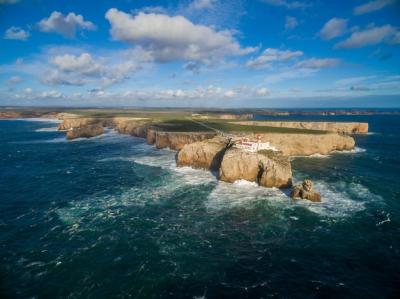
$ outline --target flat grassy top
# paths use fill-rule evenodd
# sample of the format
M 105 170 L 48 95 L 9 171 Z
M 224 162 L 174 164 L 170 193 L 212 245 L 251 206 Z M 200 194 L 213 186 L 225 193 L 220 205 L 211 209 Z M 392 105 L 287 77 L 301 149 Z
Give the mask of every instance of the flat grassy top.
M 87 109 L 83 110 L 71 110 L 67 112 L 78 114 L 83 117 L 105 118 L 116 117 L 130 117 L 145 118 L 149 118 L 161 121 L 166 120 L 183 119 L 191 115 L 191 112 L 171 110 L 159 111 L 133 110 L 110 110 Z
M 276 133 L 299 134 L 326 134 L 326 131 L 312 130 L 303 129 L 287 128 L 276 127 L 262 126 L 253 126 L 241 125 L 229 123 L 231 121 L 211 120 L 203 120 L 194 122 L 189 119 L 169 119 L 164 120 L 155 120 L 154 126 L 163 131 L 178 132 L 213 132 L 212 128 L 221 131 L 229 133 Z M 207 126 L 202 126 L 201 123 L 202 123 Z
M 192 121 L 183 119 L 184 120 L 178 120 L 174 119 L 176 120 L 167 120 L 158 122 L 154 124 L 154 126 L 162 131 L 173 132 L 213 132 L 213 130 L 205 127 L 197 123 L 193 122 Z
M 223 122 L 203 122 L 216 129 L 220 130 L 224 132 L 237 132 L 260 133 L 278 133 L 299 134 L 326 134 L 326 131 L 290 128 L 273 127 L 267 126 L 255 126 L 241 125 Z

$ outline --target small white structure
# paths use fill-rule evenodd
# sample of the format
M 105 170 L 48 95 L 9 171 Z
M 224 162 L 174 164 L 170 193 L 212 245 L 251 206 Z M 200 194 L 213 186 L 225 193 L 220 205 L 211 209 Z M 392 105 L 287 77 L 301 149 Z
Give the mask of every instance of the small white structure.
M 278 151 L 277 149 L 268 142 L 261 142 L 261 137 L 257 135 L 257 141 L 251 141 L 247 138 L 239 139 L 241 140 L 236 141 L 234 147 L 247 151 L 252 152 L 257 152 L 261 150 L 267 150 Z

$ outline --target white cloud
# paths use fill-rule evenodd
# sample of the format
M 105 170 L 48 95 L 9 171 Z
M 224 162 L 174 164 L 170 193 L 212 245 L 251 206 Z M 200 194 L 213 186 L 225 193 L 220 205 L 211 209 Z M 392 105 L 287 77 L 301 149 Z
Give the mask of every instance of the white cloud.
M 368 13 L 380 10 L 387 6 L 395 3 L 397 1 L 395 0 L 374 0 L 376 1 L 371 1 L 359 6 L 355 7 L 354 10 L 354 14 L 357 15 L 367 14 Z
M 321 30 L 320 29 L 319 36 L 324 40 L 330 40 L 334 38 L 338 37 L 346 33 L 347 31 L 347 25 L 348 19 L 333 18 L 326 22 L 325 24 Z
M 310 59 L 305 60 L 298 62 L 295 66 L 295 67 L 300 68 L 312 69 L 316 69 L 327 68 L 336 66 L 340 63 L 340 59 L 328 58 L 319 59 L 317 58 L 312 58 Z
M 270 94 L 270 93 L 268 89 L 264 87 L 265 88 L 260 88 L 255 91 L 256 95 L 261 96 L 265 96 Z
M 85 21 L 82 15 L 77 15 L 72 12 L 65 16 L 59 12 L 55 11 L 47 18 L 42 19 L 38 24 L 40 31 L 45 32 L 54 32 L 60 34 L 65 37 L 70 38 L 74 38 L 78 30 L 95 30 L 96 26 L 90 21 Z
M 240 44 L 236 41 L 230 31 L 216 31 L 209 27 L 202 25 L 195 25 L 183 16 L 179 16 L 171 17 L 167 15 L 159 14 L 150 14 L 140 13 L 135 16 L 130 15 L 114 8 L 107 11 L 106 16 L 111 25 L 111 34 L 114 39 L 128 42 L 140 46 L 147 51 L 156 61 L 165 62 L 177 60 L 184 60 L 203 61 L 220 59 L 226 56 L 244 55 L 253 52 L 255 48 L 241 48 Z
M 209 9 L 213 7 L 216 1 L 217 0 L 195 0 L 190 4 L 189 8 L 192 9 L 201 10 L 205 9 Z
M 45 99 L 59 99 L 64 97 L 64 96 L 61 92 L 53 90 L 49 90 L 51 91 L 44 91 L 41 93 L 40 93 L 39 97 Z
M 15 86 L 13 85 L 18 84 L 22 82 L 22 78 L 18 76 L 13 76 L 11 77 L 7 80 L 5 82 L 6 85 L 10 87 Z
M 275 6 L 280 6 L 285 7 L 289 9 L 294 9 L 305 8 L 309 6 L 311 6 L 310 5 L 304 2 L 299 1 L 295 1 L 277 0 L 261 0 L 265 3 Z
M 303 55 L 303 51 L 298 51 L 282 50 L 271 48 L 267 48 L 261 55 L 254 59 L 252 59 L 246 62 L 246 66 L 250 68 L 258 69 L 267 67 L 271 65 L 271 63 L 276 62 L 283 61 L 287 61 Z
M 43 55 L 43 57 L 49 57 L 47 66 L 45 62 L 35 62 L 41 65 L 42 71 L 41 79 L 42 83 L 50 85 L 78 85 L 76 86 L 91 84 L 103 87 L 118 83 L 128 79 L 130 75 L 140 70 L 146 65 L 151 62 L 151 58 L 147 56 L 145 52 L 139 49 L 134 49 L 119 51 L 101 51 L 102 56 L 97 55 L 93 55 L 87 52 L 77 48 L 62 47 L 58 48 L 49 48 Z
M 101 64 L 95 61 L 89 53 L 83 53 L 78 56 L 68 54 L 56 56 L 51 59 L 50 63 L 55 66 L 60 70 L 66 72 L 78 72 L 84 75 L 98 75 L 103 69 Z
M 298 22 L 296 18 L 291 16 L 286 16 L 285 21 L 285 30 L 291 30 L 297 27 L 298 26 Z
M 68 75 L 61 72 L 57 70 L 50 70 L 46 72 L 42 75 L 41 81 L 42 83 L 48 85 L 63 85 L 80 86 L 84 85 L 88 83 L 88 81 L 79 76 L 73 75 Z
M 346 86 L 351 85 L 358 84 L 365 81 L 376 77 L 374 76 L 359 76 L 357 77 L 349 77 L 341 79 L 336 81 L 335 84 L 341 86 Z
M 32 88 L 28 88 L 30 87 L 24 89 L 24 93 L 29 94 L 31 94 L 33 92 Z
M 345 40 L 340 42 L 335 45 L 336 48 L 359 48 L 367 46 L 379 44 L 379 43 L 396 44 L 400 43 L 399 32 L 398 30 L 390 25 L 386 25 L 378 27 L 371 27 L 362 31 L 353 32 L 351 36 Z
M 232 90 L 227 90 L 224 94 L 225 97 L 232 98 L 232 97 L 236 96 L 236 92 Z
M 29 37 L 30 35 L 28 31 L 26 31 L 19 27 L 12 26 L 6 30 L 4 35 L 4 39 L 17 40 L 26 41 Z

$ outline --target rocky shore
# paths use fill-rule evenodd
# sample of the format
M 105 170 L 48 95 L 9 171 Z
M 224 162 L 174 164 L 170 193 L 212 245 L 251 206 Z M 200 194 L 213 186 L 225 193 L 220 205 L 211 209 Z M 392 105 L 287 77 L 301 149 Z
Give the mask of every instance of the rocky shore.
M 351 136 L 343 135 L 343 131 L 365 130 L 365 127 L 348 125 L 347 129 L 341 124 L 336 127 L 332 125 L 325 125 L 321 127 L 311 123 L 306 127 L 319 128 L 329 128 L 334 131 L 340 129 L 342 134 L 331 132 L 320 134 L 269 133 L 257 134 L 257 138 L 263 142 L 269 142 L 277 151 L 248 152 L 234 147 L 235 141 L 230 138 L 219 136 L 214 132 L 175 132 L 162 130 L 155 125 L 151 119 L 118 117 L 114 118 L 90 118 L 66 117 L 60 125 L 59 130 L 67 130 L 67 137 L 71 139 L 75 138 L 96 136 L 102 133 L 103 127 L 111 127 L 120 133 L 145 138 L 148 144 L 154 144 L 158 149 L 167 148 L 178 151 L 176 158 L 177 166 L 181 167 L 186 166 L 215 171 L 219 180 L 232 183 L 237 180 L 245 180 L 253 182 L 265 187 L 288 188 L 292 186 L 292 172 L 289 157 L 294 156 L 304 156 L 316 154 L 328 154 L 333 151 L 350 150 L 354 148 L 355 142 Z M 251 133 L 244 136 L 251 139 L 255 138 L 256 133 Z M 304 191 L 299 194 L 308 194 Z M 308 196 L 303 196 L 306 200 Z

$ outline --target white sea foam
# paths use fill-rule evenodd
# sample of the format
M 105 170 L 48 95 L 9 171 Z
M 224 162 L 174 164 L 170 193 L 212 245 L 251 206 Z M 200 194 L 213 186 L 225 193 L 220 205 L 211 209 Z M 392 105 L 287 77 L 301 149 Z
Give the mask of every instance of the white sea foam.
M 356 212 L 361 211 L 365 209 L 365 202 L 359 199 L 357 200 L 353 199 L 349 193 L 345 189 L 357 188 L 362 185 L 344 187 L 344 188 L 340 186 L 341 182 L 337 184 L 329 184 L 323 181 L 314 181 L 314 189 L 321 193 L 322 198 L 322 202 L 316 203 L 309 201 L 305 200 L 301 200 L 295 201 L 296 205 L 304 207 L 313 212 L 323 216 L 332 217 L 344 217 L 352 215 Z
M 338 154 L 355 154 L 362 153 L 366 152 L 366 149 L 365 149 L 358 147 L 353 148 L 355 149 L 349 150 L 333 151 L 333 153 Z
M 16 118 L 14 119 L 8 119 L 11 120 L 25 121 L 34 122 L 43 122 L 56 123 L 60 123 L 63 121 L 58 119 L 42 118 Z
M 58 127 L 46 127 L 44 128 L 36 129 L 35 132 L 56 132 L 58 131 Z
M 86 209 L 98 209 L 104 211 L 96 217 L 112 217 L 116 214 L 110 215 L 108 211 L 110 207 L 137 205 L 156 204 L 166 198 L 173 196 L 178 191 L 186 186 L 193 186 L 213 183 L 209 188 L 213 188 L 203 204 L 210 210 L 230 209 L 235 207 L 250 208 L 261 201 L 273 209 L 290 209 L 302 207 L 322 216 L 331 217 L 345 217 L 364 209 L 365 202 L 378 199 L 367 188 L 360 184 L 348 184 L 344 182 L 331 183 L 329 184 L 323 181 L 315 181 L 315 189 L 322 194 L 322 202 L 318 203 L 302 200 L 292 201 L 281 189 L 260 187 L 255 183 L 242 180 L 237 181 L 232 184 L 218 181 L 212 173 L 208 171 L 195 169 L 188 167 L 177 167 L 175 160 L 176 151 L 167 150 L 159 150 L 138 139 L 138 143 L 133 145 L 137 154 L 129 157 L 116 157 L 99 160 L 101 162 L 120 160 L 153 167 L 158 167 L 169 172 L 171 176 L 166 176 L 159 185 L 149 188 L 144 192 L 143 188 L 129 188 L 116 195 L 112 195 L 76 203 L 72 208 L 75 219 L 81 213 L 86 213 Z M 65 215 L 59 217 L 70 223 L 71 214 L 60 212 Z
M 210 194 L 205 204 L 207 208 L 219 210 L 228 208 L 241 207 L 252 207 L 257 202 L 267 200 L 273 204 L 289 203 L 290 199 L 280 190 L 275 188 L 266 188 L 258 186 L 255 182 L 251 182 L 243 180 L 239 180 L 231 184 L 220 181 Z

